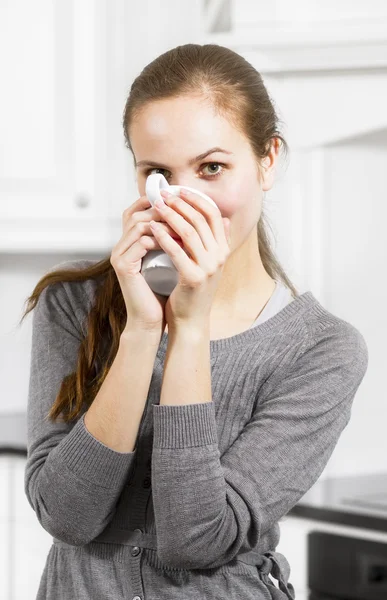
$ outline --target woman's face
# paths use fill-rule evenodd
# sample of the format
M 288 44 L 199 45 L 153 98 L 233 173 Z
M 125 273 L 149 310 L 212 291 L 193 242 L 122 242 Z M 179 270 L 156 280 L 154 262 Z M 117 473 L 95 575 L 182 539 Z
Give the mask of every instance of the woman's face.
M 275 144 L 270 156 L 264 159 L 263 166 L 267 167 L 259 182 L 257 163 L 249 142 L 227 119 L 215 114 L 213 107 L 202 99 L 190 96 L 183 96 L 173 99 L 166 99 L 148 104 L 132 123 L 129 131 L 130 139 L 136 163 L 136 175 L 140 196 L 145 195 L 146 177 L 152 173 L 162 173 L 170 185 L 184 185 L 195 188 L 211 197 L 217 205 L 223 217 L 229 218 L 231 222 L 231 251 L 237 248 L 247 240 L 251 233 L 256 234 L 256 226 L 261 214 L 262 192 L 272 188 L 274 168 L 278 152 L 278 144 Z M 215 147 L 223 149 L 228 153 L 219 151 L 210 153 L 204 158 L 193 161 L 195 157 Z

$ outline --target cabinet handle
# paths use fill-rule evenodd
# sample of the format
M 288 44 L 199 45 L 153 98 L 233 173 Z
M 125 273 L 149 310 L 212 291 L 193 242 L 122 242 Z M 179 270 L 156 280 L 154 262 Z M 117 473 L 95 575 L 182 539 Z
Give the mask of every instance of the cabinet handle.
M 85 194 L 81 194 L 83 193 L 76 195 L 75 202 L 76 206 L 77 206 L 80 208 L 84 208 L 89 206 L 90 202 L 90 198 Z

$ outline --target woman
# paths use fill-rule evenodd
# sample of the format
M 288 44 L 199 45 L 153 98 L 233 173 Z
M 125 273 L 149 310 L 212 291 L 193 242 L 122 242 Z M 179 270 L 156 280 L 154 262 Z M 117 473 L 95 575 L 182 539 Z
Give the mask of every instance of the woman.
M 281 144 L 287 146 L 278 129 L 278 118 L 259 74 L 242 56 L 222 46 L 187 44 L 166 52 L 147 65 L 132 84 L 123 119 L 126 142 L 133 155 L 141 197 L 123 212 L 123 233 L 108 259 L 97 261 L 80 260 L 50 271 L 35 287 L 26 315 L 35 305 L 28 413 L 28 457 L 25 473 L 25 492 L 42 526 L 54 537 L 36 599 L 150 600 L 177 599 L 294 599 L 287 558 L 274 551 L 279 541 L 279 521 L 318 479 L 350 418 L 351 405 L 368 366 L 368 350 L 363 336 L 354 326 L 327 311 L 309 291 L 299 295 L 272 253 L 262 215 L 262 194 L 272 187 Z M 179 282 L 168 298 L 153 294 L 141 274 L 141 259 L 150 249 L 162 249 L 170 256 L 179 272 Z M 164 208 L 151 207 L 144 191 L 147 175 L 162 171 L 170 184 L 191 186 L 214 198 L 217 209 L 196 194 L 166 197 Z

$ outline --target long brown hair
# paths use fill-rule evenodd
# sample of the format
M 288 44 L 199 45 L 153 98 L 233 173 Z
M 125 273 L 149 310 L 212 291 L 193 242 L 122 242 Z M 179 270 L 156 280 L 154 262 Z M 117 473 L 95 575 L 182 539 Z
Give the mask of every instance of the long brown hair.
M 224 114 L 248 138 L 257 160 L 258 172 L 260 174 L 260 161 L 268 155 L 274 139 L 278 137 L 286 154 L 289 148 L 278 127 L 279 119 L 260 75 L 254 67 L 239 54 L 225 47 L 214 44 L 185 44 L 174 48 L 162 54 L 145 67 L 132 83 L 123 114 L 123 126 L 126 146 L 135 158 L 130 142 L 130 125 L 146 105 L 154 101 L 186 95 L 200 96 L 209 100 L 218 112 Z M 35 307 L 42 292 L 47 286 L 66 281 L 84 281 L 91 278 L 99 281 L 94 304 L 88 315 L 87 332 L 80 345 L 76 370 L 65 378 L 47 417 L 54 422 L 61 414 L 65 422 L 76 420 L 83 406 L 89 407 L 102 384 L 118 351 L 119 340 L 126 323 L 126 311 L 121 289 L 109 256 L 91 266 L 75 269 L 58 269 L 47 273 L 39 280 L 27 302 L 27 308 L 21 320 Z M 273 279 L 280 279 L 289 287 L 294 296 L 298 296 L 297 290 L 287 276 L 272 250 L 266 228 L 264 210 L 257 225 L 258 246 L 264 268 Z M 100 369 L 96 375 L 96 358 L 102 355 L 101 341 L 107 342 L 108 351 Z

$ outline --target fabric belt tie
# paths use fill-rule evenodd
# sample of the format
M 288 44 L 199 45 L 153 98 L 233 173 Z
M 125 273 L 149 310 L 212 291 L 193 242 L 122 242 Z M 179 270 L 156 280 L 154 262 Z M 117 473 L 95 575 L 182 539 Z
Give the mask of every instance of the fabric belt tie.
M 284 600 L 285 596 L 288 600 L 295 600 L 295 591 L 293 585 L 288 581 L 290 574 L 290 566 L 285 556 L 279 552 L 271 551 L 267 551 L 263 555 L 253 551 L 236 556 L 237 559 L 247 564 L 256 566 L 269 590 L 271 595 L 272 600 Z M 145 533 L 139 530 L 127 530 L 112 528 L 107 528 L 92 541 L 95 542 L 103 542 L 137 546 L 157 550 L 157 536 L 153 534 Z M 278 589 L 269 578 L 269 574 L 278 581 Z
M 285 556 L 278 552 L 268 551 L 261 556 L 262 560 L 261 564 L 257 566 L 262 574 L 262 577 L 269 589 L 273 600 L 283 600 L 283 592 L 289 600 L 295 600 L 295 591 L 293 585 L 288 581 L 290 574 L 290 566 Z M 269 574 L 278 581 L 279 589 L 271 582 L 268 576 Z
M 252 551 L 237 556 L 237 559 L 250 565 L 255 565 L 260 573 L 263 580 L 267 586 L 271 595 L 272 600 L 284 600 L 285 596 L 289 600 L 295 600 L 295 591 L 293 585 L 288 581 L 290 574 L 290 566 L 285 556 L 278 552 L 272 551 L 268 551 L 262 554 Z M 269 578 L 269 574 L 278 581 L 279 590 Z

